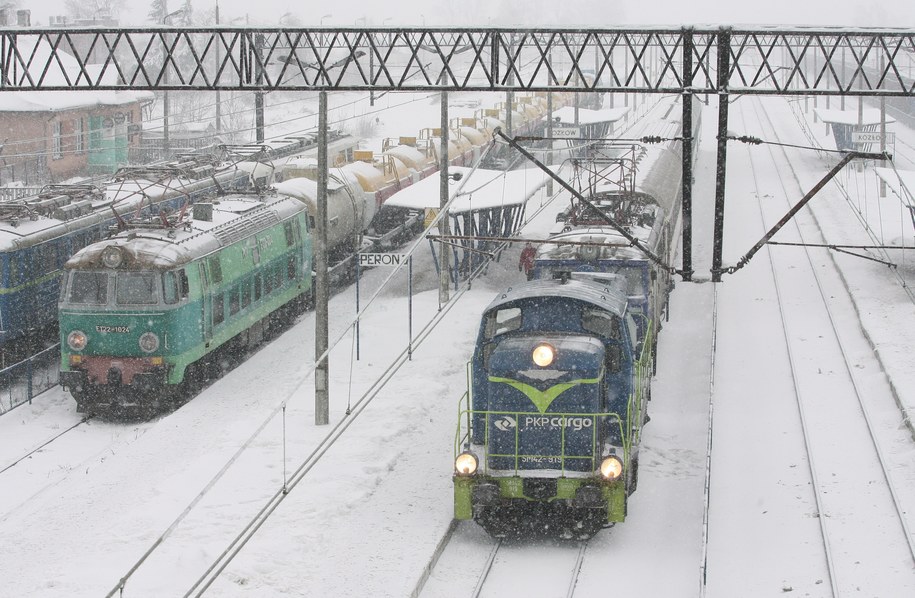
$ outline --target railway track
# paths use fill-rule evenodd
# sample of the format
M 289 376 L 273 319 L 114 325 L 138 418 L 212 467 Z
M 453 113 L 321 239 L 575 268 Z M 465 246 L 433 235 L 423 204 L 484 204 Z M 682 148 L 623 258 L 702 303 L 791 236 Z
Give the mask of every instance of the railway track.
M 66 428 L 62 431 L 53 435 L 25 453 L 18 457 L 14 458 L 0 469 L 0 475 L 27 459 L 39 451 L 43 450 L 49 445 L 71 431 L 80 426 L 87 423 L 92 417 L 83 417 L 81 420 L 71 426 Z
M 590 545 L 589 541 L 577 542 L 552 540 L 547 538 L 531 539 L 515 542 L 494 539 L 488 536 L 473 521 L 454 524 L 447 530 L 429 564 L 410 596 L 414 598 L 427 598 L 463 596 L 474 598 L 492 598 L 500 596 L 544 596 L 574 598 L 584 563 Z
M 865 589 L 871 595 L 892 596 L 915 590 L 915 548 L 911 531 L 915 491 L 898 483 L 900 460 L 887 449 L 907 440 L 898 425 L 899 415 L 882 366 L 871 350 L 856 319 L 849 294 L 825 250 L 812 248 L 778 249 L 768 247 L 768 256 L 789 367 L 785 374 L 789 376 L 809 475 L 813 515 L 818 524 L 824 578 L 816 584 L 823 595 L 838 597 Z M 750 151 L 749 163 L 758 197 L 759 215 L 765 231 L 790 208 L 790 201 L 805 192 L 794 169 L 781 169 L 777 165 L 792 163 L 786 148 L 767 145 L 763 151 Z M 809 212 L 803 211 L 778 235 L 799 243 L 823 243 L 822 235 Z M 751 109 L 743 105 L 742 118 L 755 117 L 771 140 L 779 137 L 763 105 L 754 97 Z M 895 426 L 890 414 L 896 409 Z
M 82 417 L 75 422 L 57 423 L 43 426 L 37 425 L 31 426 L 38 431 L 61 426 L 66 426 L 42 438 L 29 433 L 30 438 L 12 438 L 8 445 L 19 452 L 9 454 L 0 454 L 0 485 L 5 488 L 0 498 L 0 523 L 26 506 L 34 499 L 49 491 L 75 473 L 85 473 L 106 459 L 107 455 L 116 453 L 121 447 L 134 441 L 145 433 L 154 424 L 150 422 L 125 427 L 122 423 L 107 424 L 91 417 Z M 14 425 L 10 420 L 3 424 Z

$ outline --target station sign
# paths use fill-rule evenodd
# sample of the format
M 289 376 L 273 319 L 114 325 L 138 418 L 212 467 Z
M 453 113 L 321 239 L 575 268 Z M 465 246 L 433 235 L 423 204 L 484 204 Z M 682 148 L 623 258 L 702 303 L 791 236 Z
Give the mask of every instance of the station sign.
M 857 144 L 881 144 L 885 138 L 885 145 L 889 146 L 895 144 L 895 133 L 891 132 L 888 132 L 883 135 L 878 131 L 854 131 L 852 134 L 852 141 Z
M 563 127 L 553 127 L 552 132 L 553 138 L 564 139 L 573 139 L 581 137 L 580 127 L 573 127 L 565 126 Z
M 358 253 L 359 266 L 397 266 L 406 261 L 408 258 L 407 254 L 383 253 Z

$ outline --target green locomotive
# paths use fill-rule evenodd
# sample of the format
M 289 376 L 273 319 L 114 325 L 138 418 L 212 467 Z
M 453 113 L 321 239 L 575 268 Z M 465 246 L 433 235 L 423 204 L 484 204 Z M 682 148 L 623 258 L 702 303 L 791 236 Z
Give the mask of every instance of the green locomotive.
M 59 303 L 61 346 L 60 384 L 71 392 L 80 410 L 90 412 L 114 405 L 135 405 L 154 409 L 182 397 L 188 384 L 201 378 L 216 351 L 242 350 L 261 341 L 275 325 L 304 311 L 312 297 L 312 255 L 308 213 L 305 204 L 293 198 L 275 193 L 264 196 L 229 196 L 211 204 L 200 203 L 193 205 L 193 219 L 164 218 L 122 231 L 115 236 L 82 249 L 65 264 Z

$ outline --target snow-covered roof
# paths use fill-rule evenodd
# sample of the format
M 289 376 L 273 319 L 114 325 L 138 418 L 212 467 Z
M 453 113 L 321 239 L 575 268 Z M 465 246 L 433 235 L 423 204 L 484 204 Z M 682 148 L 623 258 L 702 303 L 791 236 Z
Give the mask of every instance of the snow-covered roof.
M 621 119 L 629 111 L 629 107 L 616 107 L 618 108 L 601 109 L 597 110 L 581 108 L 578 109 L 578 123 L 584 125 L 605 122 L 615 122 Z M 575 108 L 571 106 L 567 106 L 553 111 L 554 118 L 559 118 L 559 122 L 564 125 L 575 125 Z
M 855 109 L 848 110 L 815 108 L 814 111 L 816 115 L 821 121 L 831 124 L 859 125 L 859 111 Z M 871 108 L 866 108 L 861 111 L 861 119 L 860 124 L 865 125 L 873 125 L 878 124 L 883 120 L 879 109 Z M 890 123 L 895 122 L 894 118 L 886 115 L 885 122 Z
M 113 91 L 84 90 L 80 91 L 11 91 L 0 93 L 0 112 L 37 112 L 60 111 L 88 107 L 115 106 L 154 99 L 154 93 L 149 91 Z M 67 54 L 60 48 L 52 55 L 51 47 L 46 37 L 36 38 L 25 36 L 17 39 L 17 49 L 26 65 L 20 64 L 18 60 L 12 60 L 6 64 L 21 71 L 27 65 L 28 75 L 35 81 L 41 80 L 44 84 L 52 86 L 68 85 L 65 73 L 72 73 L 79 70 L 79 63 L 75 58 Z M 90 80 L 116 85 L 118 75 L 115 69 L 109 68 L 102 72 L 103 65 L 86 64 L 85 70 Z M 20 71 L 12 76 L 19 78 L 24 76 Z
M 455 201 L 449 210 L 452 214 L 504 206 L 523 204 L 538 190 L 547 184 L 547 175 L 539 169 L 528 169 L 503 172 L 504 171 L 477 169 L 470 175 L 471 169 L 464 167 L 449 167 L 449 174 L 461 173 L 465 177 L 470 176 L 469 180 L 462 180 L 458 183 L 450 183 L 453 190 L 456 185 L 463 183 L 461 194 Z M 437 172 L 392 195 L 384 204 L 389 206 L 413 209 L 440 208 L 440 173 Z
M 139 102 L 154 100 L 154 93 L 145 91 L 86 91 L 30 91 L 8 92 L 0 94 L 0 112 L 47 112 L 62 111 L 80 108 L 91 108 L 107 106 L 119 106 Z
M 518 284 L 507 289 L 493 300 L 485 310 L 489 312 L 503 305 L 519 300 L 532 298 L 547 297 L 575 299 L 589 303 L 612 312 L 621 316 L 627 304 L 627 298 L 615 288 L 611 288 L 589 280 L 569 280 L 564 283 L 554 279 L 541 279 Z
M 550 243 L 543 243 L 537 248 L 536 260 L 569 260 L 586 259 L 645 260 L 645 256 L 641 251 L 632 246 L 631 242 L 614 229 L 608 226 L 598 226 L 575 229 L 552 236 Z M 647 242 L 651 233 L 651 229 L 646 227 L 636 227 L 628 232 L 643 242 Z M 577 245 L 573 243 L 585 243 L 602 244 L 602 246 L 595 246 Z

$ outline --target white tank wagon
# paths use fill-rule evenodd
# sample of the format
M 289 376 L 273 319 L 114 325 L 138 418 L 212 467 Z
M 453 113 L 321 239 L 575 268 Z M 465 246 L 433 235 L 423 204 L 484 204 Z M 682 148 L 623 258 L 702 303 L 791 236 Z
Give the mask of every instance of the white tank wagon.
M 371 194 L 364 192 L 355 176 L 341 169 L 333 168 L 329 174 L 327 188 L 327 219 L 328 223 L 327 238 L 328 253 L 332 262 L 341 261 L 361 248 L 365 232 L 375 215 L 375 202 Z M 306 205 L 311 221 L 316 220 L 318 189 L 317 182 L 309 178 L 297 177 L 278 183 L 274 186 L 277 193 L 297 199 Z

